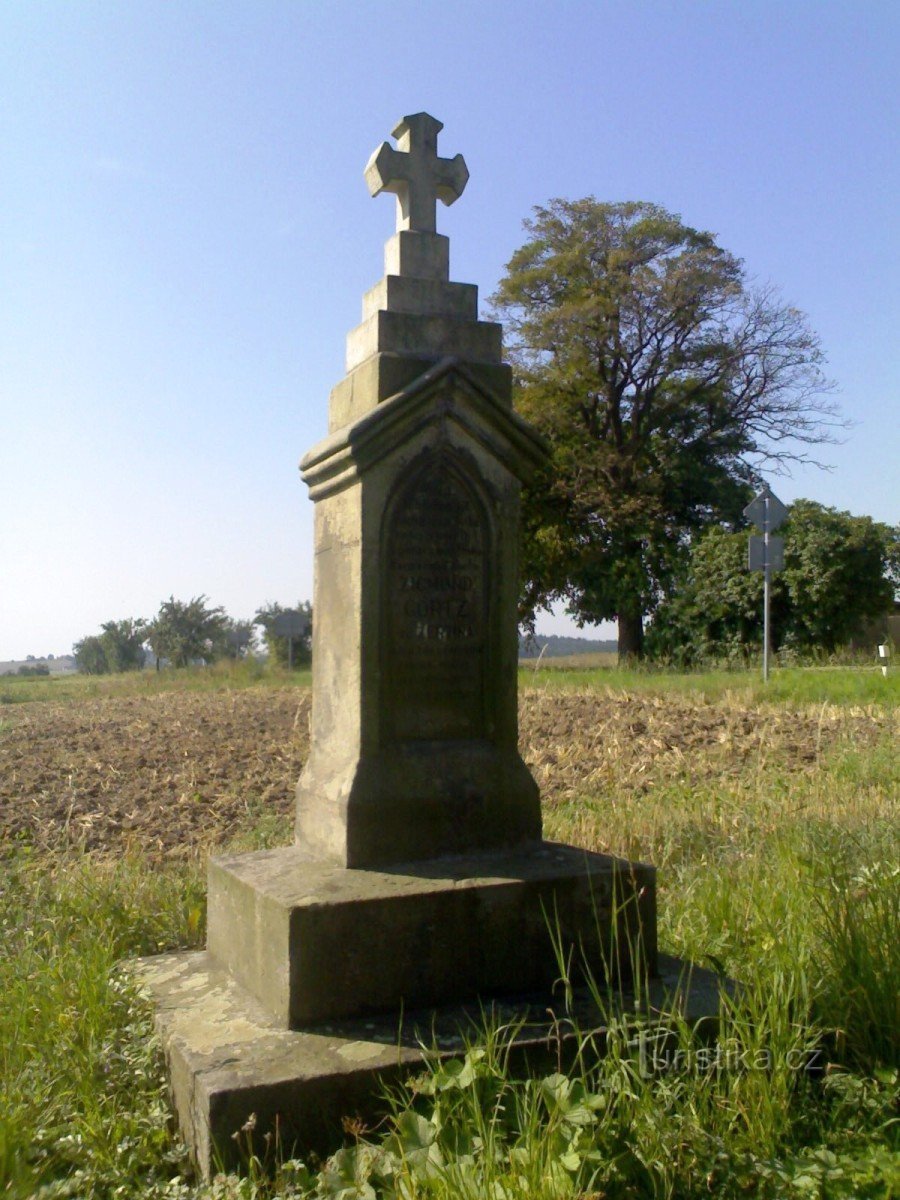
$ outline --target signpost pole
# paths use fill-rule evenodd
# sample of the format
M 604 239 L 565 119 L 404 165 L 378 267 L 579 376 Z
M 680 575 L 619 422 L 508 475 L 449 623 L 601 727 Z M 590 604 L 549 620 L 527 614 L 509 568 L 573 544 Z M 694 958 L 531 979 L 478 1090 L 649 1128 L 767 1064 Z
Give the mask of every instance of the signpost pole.
M 285 638 L 287 642 L 288 669 L 293 670 L 294 644 L 295 639 L 303 639 L 308 635 L 310 627 L 310 619 L 306 613 L 296 610 L 285 610 L 276 614 L 272 626 L 273 633 L 280 638 Z
M 770 591 L 771 575 L 769 505 L 767 497 L 765 504 L 764 545 L 764 619 L 763 642 L 763 679 L 766 684 L 769 678 L 770 623 Z
M 762 537 L 753 534 L 749 539 L 748 554 L 748 566 L 750 570 L 762 571 L 764 587 L 763 640 L 763 682 L 768 683 L 769 675 L 771 634 L 770 629 L 770 610 L 772 575 L 774 570 L 781 570 L 784 566 L 784 541 L 780 536 L 772 536 L 774 530 L 779 529 L 787 516 L 787 509 L 766 485 L 744 510 L 744 514 L 761 533 Z

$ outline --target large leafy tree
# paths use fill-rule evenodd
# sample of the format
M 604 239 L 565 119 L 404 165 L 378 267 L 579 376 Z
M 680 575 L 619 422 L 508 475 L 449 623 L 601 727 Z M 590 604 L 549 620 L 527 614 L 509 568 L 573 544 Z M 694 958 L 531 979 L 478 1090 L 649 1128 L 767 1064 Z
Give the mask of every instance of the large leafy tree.
M 887 615 L 900 588 L 900 529 L 803 499 L 790 506 L 788 521 L 779 532 L 785 539 L 785 569 L 772 576 L 772 638 L 775 648 L 833 651 L 846 644 L 869 622 Z M 678 585 L 658 609 L 647 636 L 650 654 L 685 664 L 709 659 L 735 658 L 762 650 L 762 573 L 747 571 L 747 531 L 734 533 L 714 526 L 697 539 Z
M 98 635 L 87 635 L 73 645 L 73 652 L 79 672 L 90 675 L 106 674 L 110 671 L 102 641 Z
M 227 653 L 228 619 L 222 607 L 209 607 L 207 596 L 201 595 L 186 602 L 178 601 L 173 596 L 163 602 L 149 629 L 147 639 L 158 659 L 167 658 L 176 667 L 184 667 L 196 662 L 211 662 Z
M 117 672 L 140 669 L 143 665 L 145 656 L 144 645 L 147 635 L 148 622 L 141 618 L 135 619 L 128 618 L 118 621 L 107 621 L 101 627 L 100 639 L 110 672 Z
M 692 229 L 664 209 L 648 203 L 602 203 L 592 198 L 576 201 L 555 200 L 524 223 L 529 239 L 511 258 L 491 305 L 507 327 L 509 356 L 515 370 L 517 408 L 547 437 L 553 456 L 547 473 L 524 496 L 523 621 L 532 623 L 535 609 L 561 599 L 581 623 L 618 619 L 620 654 L 642 654 L 644 621 L 667 590 L 693 534 L 712 522 L 737 522 L 759 465 L 809 459 L 808 448 L 829 439 L 835 414 L 825 395 L 820 344 L 799 311 L 781 302 L 772 289 L 750 287 L 740 261 L 718 245 L 712 235 Z
M 101 627 L 101 634 L 87 636 L 73 646 L 73 650 L 79 671 L 88 674 L 106 674 L 140 669 L 143 665 L 145 656 L 144 645 L 147 636 L 148 624 L 144 619 L 127 618 L 119 621 L 106 621 Z

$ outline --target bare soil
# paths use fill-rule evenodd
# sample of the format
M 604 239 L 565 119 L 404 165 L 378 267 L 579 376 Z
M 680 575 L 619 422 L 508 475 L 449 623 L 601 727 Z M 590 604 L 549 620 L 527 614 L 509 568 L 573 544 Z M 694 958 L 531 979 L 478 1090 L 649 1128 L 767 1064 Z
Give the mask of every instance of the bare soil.
M 25 703 L 4 712 L 0 728 L 0 848 L 22 842 L 55 849 L 70 842 L 101 853 L 118 853 L 129 843 L 157 856 L 186 856 L 231 839 L 267 812 L 283 818 L 288 832 L 295 784 L 308 752 L 309 692 L 295 688 L 255 688 L 235 691 L 161 693 L 156 695 L 83 700 L 76 703 Z M 862 745 L 878 739 L 892 718 L 887 712 L 822 706 L 795 711 L 772 707 L 753 709 L 731 700 L 710 702 L 699 696 L 524 690 L 520 703 L 520 745 L 549 805 L 587 794 L 614 792 L 618 797 L 644 792 L 662 780 L 695 780 L 759 769 L 776 761 L 781 771 L 809 771 L 840 738 Z

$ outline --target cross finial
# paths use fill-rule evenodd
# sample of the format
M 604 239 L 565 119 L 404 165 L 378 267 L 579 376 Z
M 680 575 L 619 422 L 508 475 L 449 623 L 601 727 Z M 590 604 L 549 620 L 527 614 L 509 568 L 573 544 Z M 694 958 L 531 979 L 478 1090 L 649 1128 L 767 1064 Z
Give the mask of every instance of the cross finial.
M 441 122 L 424 112 L 404 117 L 392 131 L 399 148 L 395 149 L 387 142 L 383 142 L 370 157 L 365 169 L 366 182 L 373 197 L 386 191 L 397 195 L 397 231 L 410 230 L 435 233 L 436 229 L 435 216 L 436 199 L 440 199 L 445 205 L 451 205 L 462 193 L 468 180 L 469 173 L 462 155 L 458 154 L 452 159 L 437 157 L 437 135 L 443 127 Z

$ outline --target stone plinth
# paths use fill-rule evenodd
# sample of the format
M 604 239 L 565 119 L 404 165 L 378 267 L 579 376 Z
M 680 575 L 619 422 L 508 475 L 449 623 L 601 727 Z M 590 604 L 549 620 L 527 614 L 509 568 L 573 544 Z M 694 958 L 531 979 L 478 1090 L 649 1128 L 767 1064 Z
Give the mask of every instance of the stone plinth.
M 208 953 L 264 1006 L 280 1027 L 299 1028 L 329 1019 L 348 1018 L 528 991 L 549 990 L 559 973 L 554 940 L 578 962 L 584 956 L 599 980 L 611 972 L 617 983 L 631 974 L 634 947 L 649 947 L 652 956 L 643 969 L 655 973 L 655 873 L 653 868 L 548 842 L 533 849 L 419 862 L 384 870 L 346 870 L 309 859 L 300 846 L 218 859 L 210 864 Z
M 266 1151 L 265 1135 L 277 1132 L 284 1155 L 328 1154 L 342 1143 L 342 1119 L 360 1117 L 372 1126 L 384 1113 L 381 1088 L 402 1075 L 420 1073 L 428 1062 L 461 1055 L 486 1027 L 515 1029 L 509 1061 L 511 1073 L 532 1070 L 549 1073 L 565 1065 L 578 1047 L 570 1032 L 574 1026 L 593 1035 L 592 1046 L 600 1053 L 609 1019 L 659 1018 L 671 1013 L 713 1032 L 719 1008 L 720 981 L 710 972 L 661 955 L 657 976 L 638 991 L 613 992 L 599 1011 L 588 989 L 576 990 L 568 1006 L 546 994 L 512 996 L 483 1005 L 455 1005 L 323 1024 L 305 1031 L 285 1031 L 266 1010 L 205 952 L 186 952 L 138 960 L 133 973 L 154 1003 L 158 1028 L 169 1065 L 173 1097 L 184 1137 L 205 1178 L 219 1167 L 237 1164 L 238 1148 L 233 1135 L 254 1117 L 254 1149 L 264 1158 Z

